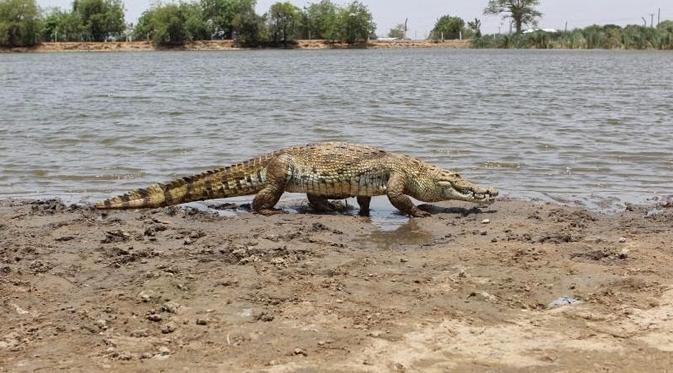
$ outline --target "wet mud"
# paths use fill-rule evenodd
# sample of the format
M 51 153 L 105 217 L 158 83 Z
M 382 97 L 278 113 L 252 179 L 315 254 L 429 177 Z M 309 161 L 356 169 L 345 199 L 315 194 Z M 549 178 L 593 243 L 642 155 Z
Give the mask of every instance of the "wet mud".
M 411 219 L 398 215 L 378 200 L 372 218 L 357 217 L 357 210 L 346 206 L 340 213 L 316 215 L 301 201 L 284 201 L 285 215 L 266 217 L 251 214 L 244 203 L 203 205 L 150 210 L 99 212 L 85 206 L 70 206 L 56 200 L 40 201 L 0 201 L 0 372 L 59 371 L 80 372 L 103 371 L 146 372 L 150 371 L 371 372 L 504 372 L 665 371 L 673 365 L 673 208 L 665 203 L 646 207 L 634 206 L 609 215 L 556 204 L 503 200 L 483 209 L 454 203 L 422 207 L 435 213 L 431 218 Z

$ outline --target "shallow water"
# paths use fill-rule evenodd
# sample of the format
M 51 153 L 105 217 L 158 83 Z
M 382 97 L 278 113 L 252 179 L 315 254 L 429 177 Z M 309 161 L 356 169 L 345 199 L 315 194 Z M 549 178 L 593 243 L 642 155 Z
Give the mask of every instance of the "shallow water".
M 243 160 L 288 145 L 327 140 L 369 143 L 408 153 L 448 168 L 456 169 L 475 182 L 497 186 L 507 196 L 583 203 L 591 207 L 608 208 L 673 193 L 673 54 L 652 52 L 563 51 L 400 50 L 344 50 L 335 51 L 284 51 L 0 54 L 0 197 L 60 197 L 73 202 L 90 201 L 135 188 Z

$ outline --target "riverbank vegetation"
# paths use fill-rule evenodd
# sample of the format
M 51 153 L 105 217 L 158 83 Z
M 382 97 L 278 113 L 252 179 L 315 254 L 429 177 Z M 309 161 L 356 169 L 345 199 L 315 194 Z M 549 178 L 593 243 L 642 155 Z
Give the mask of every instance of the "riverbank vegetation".
M 256 12 L 257 0 L 192 0 L 177 2 L 158 2 L 143 13 L 135 26 L 125 22 L 123 0 L 74 0 L 71 9 L 51 8 L 42 11 L 33 0 L 0 0 L 0 47 L 30 47 L 43 42 L 76 42 L 149 41 L 154 47 L 171 48 L 199 41 L 230 40 L 236 47 L 296 47 L 298 40 L 311 40 L 320 39 L 333 44 L 368 45 L 367 41 L 376 38 L 373 17 L 367 6 L 357 0 L 341 5 L 330 0 L 317 0 L 302 9 L 286 1 L 275 2 L 263 15 Z M 549 49 L 553 48 L 588 49 L 673 49 L 673 21 L 662 21 L 657 27 L 606 25 L 596 25 L 564 32 L 537 29 L 537 21 L 543 14 L 537 10 L 541 0 L 488 0 L 483 12 L 486 15 L 500 15 L 511 24 L 511 33 L 481 35 L 481 19 L 476 18 L 468 22 L 455 15 L 444 15 L 438 18 L 427 39 L 432 42 L 461 39 L 468 40 L 472 48 L 530 48 Z M 390 38 L 407 40 L 407 22 L 394 27 L 388 34 Z
M 70 10 L 51 8 L 41 12 L 34 0 L 0 0 L 0 47 L 29 47 L 44 41 L 63 42 L 138 40 L 148 40 L 158 47 L 182 46 L 187 42 L 202 40 L 232 40 L 239 46 L 251 47 L 262 46 L 274 46 L 287 47 L 299 39 L 324 39 L 336 42 L 359 43 L 375 37 L 375 26 L 371 12 L 362 2 L 354 1 L 342 6 L 328 0 L 321 0 L 302 9 L 289 2 L 277 2 L 263 15 L 255 13 L 256 0 L 205 0 L 186 2 L 157 3 L 143 13 L 135 26 L 125 23 L 123 3 L 119 0 L 75 0 Z
M 637 25 L 630 25 L 623 27 L 616 25 L 595 25 L 580 29 L 564 32 L 552 32 L 540 30 L 524 33 L 486 35 L 472 40 L 472 48 L 524 48 L 547 49 L 630 49 L 639 50 L 646 49 L 673 50 L 673 21 L 664 21 L 656 27 L 648 27 Z

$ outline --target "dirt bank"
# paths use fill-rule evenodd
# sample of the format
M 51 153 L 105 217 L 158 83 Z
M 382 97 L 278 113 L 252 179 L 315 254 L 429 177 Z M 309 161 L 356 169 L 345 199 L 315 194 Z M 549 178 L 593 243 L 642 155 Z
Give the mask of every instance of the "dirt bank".
M 135 41 L 133 42 L 45 42 L 31 48 L 16 48 L 6 49 L 0 48 L 0 52 L 37 52 L 41 53 L 50 52 L 117 52 L 150 51 L 155 50 L 151 43 L 146 41 Z M 331 42 L 324 40 L 299 40 L 293 48 L 298 49 L 338 49 L 361 48 L 385 49 L 394 48 L 469 48 L 470 40 L 450 40 L 439 42 L 424 40 L 415 40 L 371 41 L 365 45 L 352 45 L 345 43 Z M 240 49 L 230 40 L 213 40 L 211 41 L 195 41 L 187 43 L 184 47 L 170 49 L 175 50 L 211 51 L 224 50 L 235 50 Z
M 102 213 L 79 207 L 68 207 L 53 201 L 47 203 L 0 201 L 0 372 L 52 371 L 87 372 L 103 370 L 133 372 L 179 371 L 352 372 L 491 372 L 667 371 L 673 364 L 673 208 L 636 208 L 611 216 L 555 205 L 503 200 L 484 210 L 468 210 L 449 202 L 431 218 L 407 220 L 399 217 L 400 226 L 383 228 L 368 219 L 347 214 L 319 215 L 303 213 L 269 217 L 230 212 L 232 205 L 215 205 L 227 216 L 185 208 Z

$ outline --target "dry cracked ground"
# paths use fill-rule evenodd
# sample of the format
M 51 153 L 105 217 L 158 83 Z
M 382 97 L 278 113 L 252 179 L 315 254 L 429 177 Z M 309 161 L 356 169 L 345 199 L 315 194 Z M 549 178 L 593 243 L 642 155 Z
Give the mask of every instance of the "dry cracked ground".
M 247 212 L 217 213 L 238 206 L 213 204 L 211 209 L 176 208 L 101 213 L 85 207 L 67 206 L 57 201 L 0 201 L 0 372 L 66 371 L 183 372 L 598 372 L 673 371 L 673 208 L 663 203 L 607 215 L 560 205 L 504 200 L 480 211 L 461 204 L 443 204 L 430 219 L 397 218 L 397 225 L 384 226 L 350 212 L 323 216 L 306 212 L 262 218 Z

